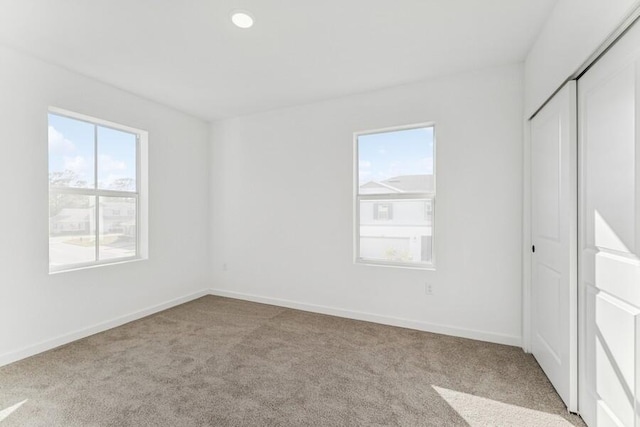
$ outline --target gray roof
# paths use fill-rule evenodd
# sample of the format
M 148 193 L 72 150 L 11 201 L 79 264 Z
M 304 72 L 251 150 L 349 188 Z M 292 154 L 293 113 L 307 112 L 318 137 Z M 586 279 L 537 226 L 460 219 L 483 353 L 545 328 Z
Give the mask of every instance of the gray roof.
M 434 191 L 434 175 L 403 175 L 390 178 L 380 181 L 370 181 L 360 186 L 361 194 L 406 193 L 414 192 L 427 193 Z

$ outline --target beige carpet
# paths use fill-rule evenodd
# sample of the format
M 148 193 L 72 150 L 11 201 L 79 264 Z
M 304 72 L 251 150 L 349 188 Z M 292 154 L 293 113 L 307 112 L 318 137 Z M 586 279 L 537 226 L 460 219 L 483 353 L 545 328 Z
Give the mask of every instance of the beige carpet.
M 208 296 L 132 323 L 101 333 L 0 369 L 0 425 L 7 426 L 349 426 L 401 425 L 406 426 L 561 426 L 582 425 L 579 418 L 570 415 L 532 357 L 515 348 L 234 300 Z

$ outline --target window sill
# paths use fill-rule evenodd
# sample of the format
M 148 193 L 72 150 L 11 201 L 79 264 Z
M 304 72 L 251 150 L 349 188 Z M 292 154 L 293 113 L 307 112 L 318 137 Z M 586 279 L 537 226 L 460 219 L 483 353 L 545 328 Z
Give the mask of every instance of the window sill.
M 67 267 L 61 267 L 57 269 L 49 269 L 49 275 L 55 275 L 65 273 L 98 268 L 139 262 L 148 260 L 148 257 L 131 257 L 133 258 L 120 259 L 112 261 L 107 261 L 99 263 L 94 263 L 83 265 L 75 265 Z
M 389 267 L 403 269 L 413 270 L 430 271 L 436 271 L 435 265 L 431 264 L 417 264 L 393 262 L 376 261 L 372 260 L 360 259 L 356 259 L 354 263 L 357 265 L 371 267 Z

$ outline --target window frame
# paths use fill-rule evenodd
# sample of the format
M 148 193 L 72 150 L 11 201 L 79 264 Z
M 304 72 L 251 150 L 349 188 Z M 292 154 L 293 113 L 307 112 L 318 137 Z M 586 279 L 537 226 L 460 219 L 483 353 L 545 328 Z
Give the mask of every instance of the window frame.
M 64 272 L 137 261 L 147 259 L 147 201 L 147 154 L 148 132 L 143 130 L 55 107 L 49 107 L 47 113 L 47 128 L 49 124 L 49 115 L 54 115 L 73 120 L 84 122 L 94 126 L 94 186 L 90 188 L 60 187 L 53 187 L 48 184 L 48 198 L 55 194 L 63 194 L 95 197 L 95 235 L 96 239 L 95 252 L 96 261 L 71 263 L 53 267 L 49 258 L 49 274 L 55 274 Z M 136 191 L 110 190 L 98 188 L 98 127 L 106 128 L 135 135 L 136 139 Z M 100 228 L 101 218 L 100 199 L 105 197 L 113 197 L 135 199 L 136 237 L 136 253 L 132 256 L 100 260 Z M 49 231 L 48 242 L 50 246 L 51 232 L 51 224 L 49 219 L 48 229 Z M 47 159 L 49 159 L 49 152 L 47 147 Z
M 353 256 L 354 264 L 360 265 L 390 267 L 423 270 L 436 270 L 435 236 L 436 224 L 436 207 L 437 175 L 436 166 L 437 162 L 436 133 L 436 122 L 425 122 L 414 124 L 405 125 L 355 132 L 353 134 L 353 225 Z M 360 183 L 359 176 L 359 147 L 358 140 L 360 136 L 388 133 L 423 128 L 433 128 L 433 192 L 424 192 L 388 194 L 359 194 L 359 187 Z M 431 222 L 431 262 L 409 262 L 380 260 L 360 257 L 360 202 L 364 200 L 375 202 L 381 202 L 397 200 L 431 200 L 432 211 Z

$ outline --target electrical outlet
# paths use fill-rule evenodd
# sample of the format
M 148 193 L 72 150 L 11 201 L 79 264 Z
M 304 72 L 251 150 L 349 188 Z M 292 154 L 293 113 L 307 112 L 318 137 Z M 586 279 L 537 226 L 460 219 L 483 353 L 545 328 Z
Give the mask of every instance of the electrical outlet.
M 425 294 L 428 295 L 433 295 L 434 291 L 434 287 L 433 284 L 426 282 L 425 283 Z

